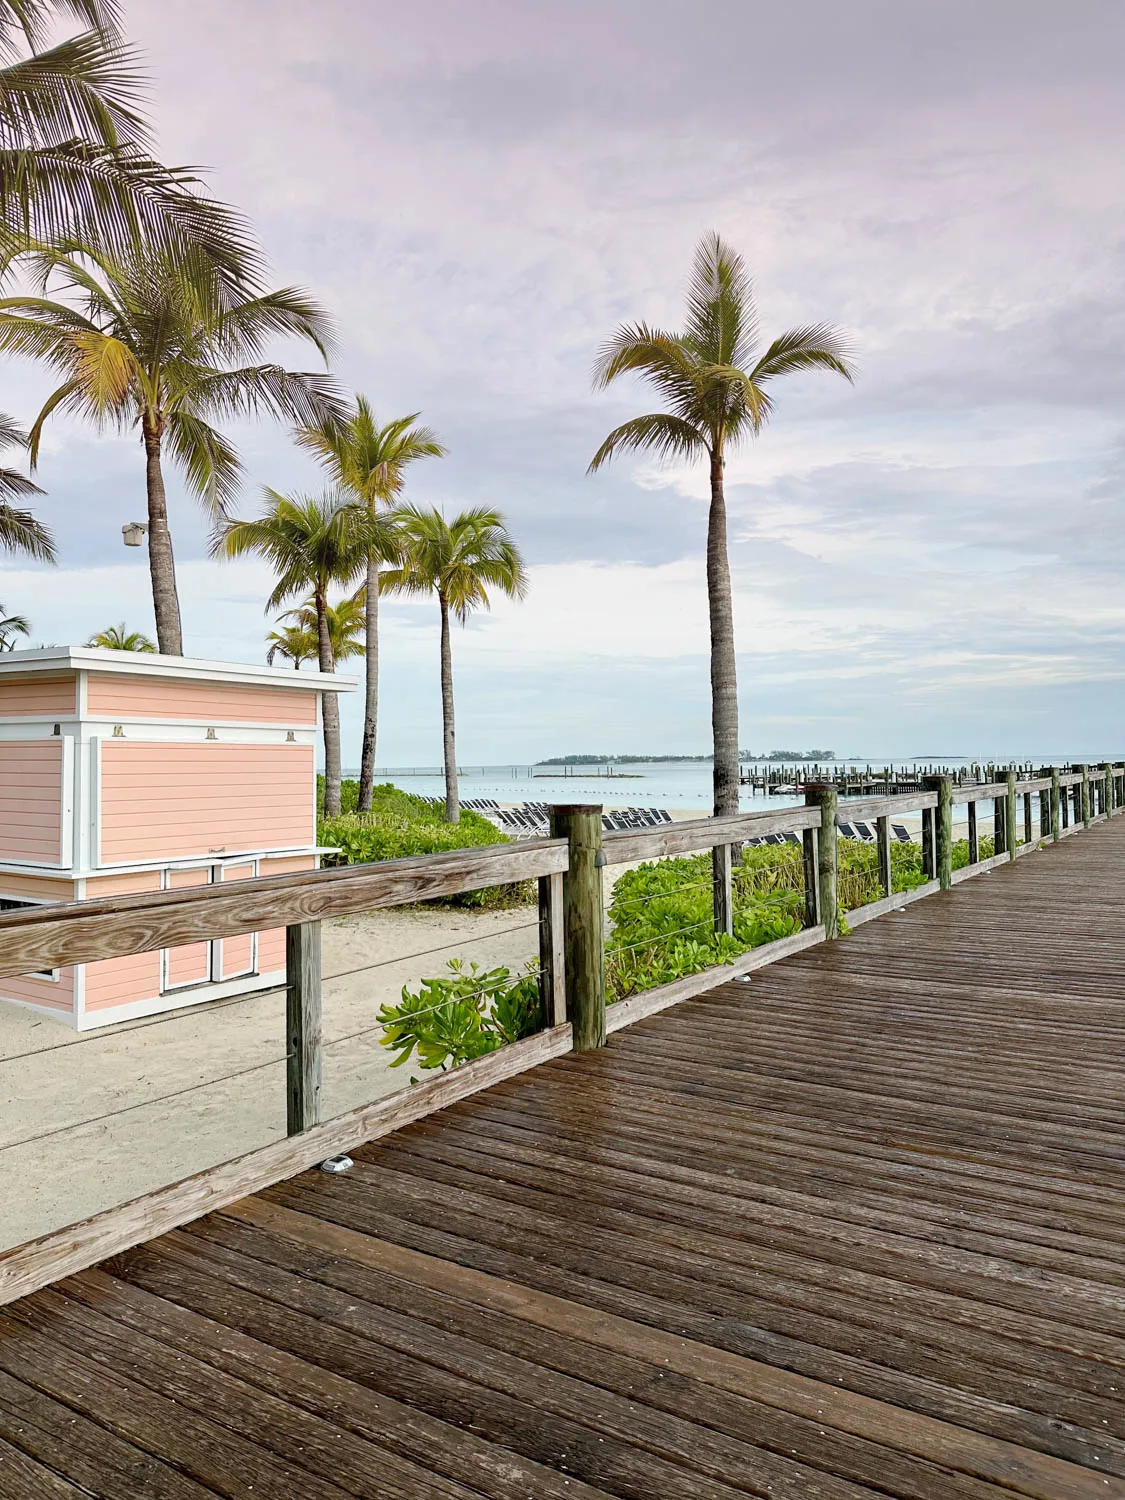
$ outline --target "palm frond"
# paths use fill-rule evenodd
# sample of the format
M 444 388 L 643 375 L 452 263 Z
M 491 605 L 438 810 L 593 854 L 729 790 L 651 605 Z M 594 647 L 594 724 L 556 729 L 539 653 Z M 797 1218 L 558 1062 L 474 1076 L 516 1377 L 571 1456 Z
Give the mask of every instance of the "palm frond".
M 749 374 L 756 383 L 803 370 L 822 369 L 840 374 L 850 382 L 854 382 L 855 368 L 853 352 L 849 343 L 841 331 L 833 325 L 822 323 L 795 328 L 776 338 L 765 351 Z
M 334 322 L 327 310 L 304 288 L 286 287 L 237 303 L 228 310 L 215 331 L 216 347 L 236 357 L 259 354 L 273 338 L 280 336 L 296 337 L 312 344 L 327 362 L 336 342 Z
M 185 393 L 185 400 L 196 413 L 226 417 L 268 415 L 303 427 L 345 420 L 347 408 L 338 384 L 333 377 L 315 372 L 292 372 L 275 363 L 233 369 L 202 372 Z
M 223 518 L 238 492 L 238 479 L 241 469 L 237 451 L 226 437 L 202 419 L 179 409 L 169 417 L 166 432 L 170 451 L 184 474 L 190 488 L 202 500 L 213 517 Z
M 37 560 L 53 563 L 57 560 L 53 533 L 29 511 L 16 508 L 6 502 L 0 501 L 0 547 L 12 553 L 20 553 Z
M 653 413 L 631 419 L 615 428 L 602 443 L 588 465 L 587 473 L 594 473 L 619 453 L 625 451 L 647 451 L 663 462 L 678 458 L 688 458 L 707 451 L 707 440 L 701 431 L 688 421 L 668 413 Z
M 705 362 L 724 365 L 741 365 L 748 360 L 758 340 L 758 327 L 752 282 L 742 257 L 714 231 L 702 239 L 695 252 L 688 290 L 686 341 Z

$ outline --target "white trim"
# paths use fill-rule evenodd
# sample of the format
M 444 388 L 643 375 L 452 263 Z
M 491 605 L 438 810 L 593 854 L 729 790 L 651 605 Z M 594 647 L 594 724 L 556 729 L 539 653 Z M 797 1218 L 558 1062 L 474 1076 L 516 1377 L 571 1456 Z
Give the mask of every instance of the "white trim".
M 223 937 L 213 940 L 215 959 L 214 965 L 216 977 L 220 982 L 257 976 L 259 952 L 259 933 L 255 930 L 249 934 L 250 940 L 250 963 L 249 968 L 228 976 L 224 975 L 225 952 Z M 226 861 L 217 866 L 220 885 L 226 881 L 228 869 L 235 870 L 251 866 L 251 875 L 236 878 L 256 878 L 259 874 L 259 861 L 255 858 Z
M 193 854 L 173 857 L 166 856 L 148 861 L 122 865 L 90 866 L 77 869 L 48 869 L 16 862 L 0 862 L 0 880 L 5 875 L 23 875 L 62 879 L 68 882 L 137 873 L 146 873 L 171 867 L 192 866 L 218 861 L 245 863 L 250 859 L 265 860 L 312 857 L 338 852 L 338 846 L 289 846 L 277 849 L 261 849 L 199 851 Z
M 176 989 L 156 997 L 83 1012 L 74 1029 L 85 1032 L 120 1022 L 206 1004 L 211 1001 L 285 987 L 286 975 L 283 969 L 262 974 L 237 978 L 228 981 Z M 51 1013 L 66 1018 L 66 1012 Z
M 267 725 L 252 725 L 219 721 L 139 720 L 111 716 L 84 722 L 81 728 L 82 738 L 117 741 L 122 739 L 136 743 L 204 744 L 212 742 L 209 731 L 222 743 L 277 746 L 291 743 L 316 748 L 316 731 L 309 726 Z
M 75 770 L 76 754 L 76 737 L 72 734 L 62 735 L 60 802 L 60 863 L 70 869 L 74 863 Z
M 42 672 L 55 674 L 69 670 L 168 679 L 291 688 L 306 691 L 352 691 L 358 684 L 358 678 L 245 663 L 234 663 L 81 647 L 51 647 L 4 653 L 0 666 L 0 678 Z
M 89 847 L 93 868 L 100 868 L 102 864 L 102 831 L 101 827 L 102 775 L 101 740 L 92 740 L 91 746 L 90 840 Z
M 48 1017 L 61 1023 L 75 1032 L 82 1029 L 74 1008 L 70 1006 L 56 1008 L 38 1004 L 28 1000 L 0 994 L 0 1004 L 18 1007 L 24 1011 Z

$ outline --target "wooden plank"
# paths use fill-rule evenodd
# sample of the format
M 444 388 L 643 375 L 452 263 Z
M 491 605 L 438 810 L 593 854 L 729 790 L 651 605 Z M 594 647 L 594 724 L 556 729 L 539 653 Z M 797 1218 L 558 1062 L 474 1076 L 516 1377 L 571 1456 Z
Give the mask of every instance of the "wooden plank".
M 856 819 L 870 821 L 880 816 L 901 814 L 936 807 L 937 793 L 930 791 L 875 797 L 846 798 L 840 804 L 838 815 L 839 819 L 846 822 L 852 822 Z
M 332 1155 L 344 1152 L 571 1050 L 571 1031 L 568 1023 L 543 1032 L 458 1068 L 318 1125 L 296 1137 L 280 1141 L 28 1243 L 0 1253 L 0 1305 L 7 1304 L 53 1282 L 314 1165 Z
M 732 846 L 728 844 L 719 844 L 712 849 L 712 864 L 714 929 L 716 933 L 732 936 L 734 913 L 732 867 Z
M 806 1416 L 870 1440 L 894 1446 L 1042 1500 L 1087 1500 L 1125 1492 L 1125 1484 L 1071 1463 L 899 1408 L 686 1338 L 581 1305 L 401 1246 L 393 1245 L 281 1206 L 250 1200 L 229 1209 L 227 1215 L 331 1255 L 347 1258 L 494 1309 L 502 1309 L 546 1328 L 572 1334 L 739 1395 Z
M 322 1075 L 322 958 L 321 923 L 291 924 L 286 930 L 287 1133 L 290 1137 L 319 1124 Z
M 829 783 L 806 785 L 805 796 L 810 809 L 819 813 L 820 825 L 815 831 L 816 847 L 816 880 L 817 884 L 816 909 L 827 940 L 834 940 L 838 935 L 838 851 L 837 816 L 838 800 L 836 787 Z
M 931 879 L 919 887 L 894 893 L 846 913 L 846 920 L 850 928 L 854 928 L 879 917 L 901 909 L 916 901 L 941 890 L 941 882 L 937 879 Z
M 775 833 L 799 832 L 817 825 L 806 807 L 794 806 L 778 811 L 756 811 L 724 817 L 680 821 L 650 830 L 609 832 L 604 835 L 603 845 L 606 865 L 650 860 L 708 850 L 721 843 L 736 844 Z
M 818 925 L 794 935 L 765 944 L 744 954 L 731 963 L 718 966 L 616 1002 L 607 1007 L 607 1033 L 613 1033 L 634 1022 L 704 993 L 713 988 L 821 943 L 825 940 L 824 926 Z
M 267 877 L 210 886 L 46 906 L 0 915 L 0 977 L 182 945 L 205 938 L 223 937 L 444 896 L 566 871 L 566 843 L 558 840 L 528 841 L 516 844 L 457 850 L 409 859 Z

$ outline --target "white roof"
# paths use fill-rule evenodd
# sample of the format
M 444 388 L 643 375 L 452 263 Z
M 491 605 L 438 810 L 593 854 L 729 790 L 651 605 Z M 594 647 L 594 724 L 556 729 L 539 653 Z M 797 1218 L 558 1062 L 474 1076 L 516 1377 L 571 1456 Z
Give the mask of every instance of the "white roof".
M 0 677 L 39 672 L 89 671 L 170 679 L 334 692 L 352 691 L 359 680 L 354 677 L 254 664 L 232 663 L 90 647 L 47 647 L 0 653 Z

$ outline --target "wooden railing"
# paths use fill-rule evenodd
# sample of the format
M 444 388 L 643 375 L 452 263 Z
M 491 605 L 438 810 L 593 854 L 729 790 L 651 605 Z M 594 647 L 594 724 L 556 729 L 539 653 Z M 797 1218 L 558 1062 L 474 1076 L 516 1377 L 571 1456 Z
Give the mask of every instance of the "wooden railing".
M 1125 810 L 1125 764 L 1046 770 L 1036 778 L 954 787 L 949 777 L 936 777 L 924 792 L 838 802 L 834 785 L 809 786 L 805 805 L 603 834 L 600 806 L 556 807 L 551 838 L 372 864 L 239 881 L 228 884 L 38 907 L 0 916 L 0 978 L 286 926 L 287 931 L 286 1050 L 287 1138 L 0 1255 L 0 1303 L 273 1183 L 550 1058 L 604 1045 L 608 1033 L 697 993 L 839 934 L 837 830 L 839 822 L 874 822 L 883 895 L 846 915 L 853 927 Z M 332 918 L 529 880 L 538 882 L 539 976 L 543 1028 L 538 1034 L 446 1073 L 327 1120 L 321 1118 L 322 1026 L 320 922 Z M 778 834 L 795 836 L 803 844 L 805 922 L 802 931 L 749 950 L 733 961 L 606 1005 L 603 870 L 628 864 L 711 851 L 715 930 L 732 932 L 732 864 L 740 844 Z M 911 890 L 893 891 L 890 819 L 921 812 L 924 883 Z M 953 806 L 968 805 L 969 864 L 953 870 Z M 993 801 L 994 854 L 981 860 L 977 812 L 980 801 Z

